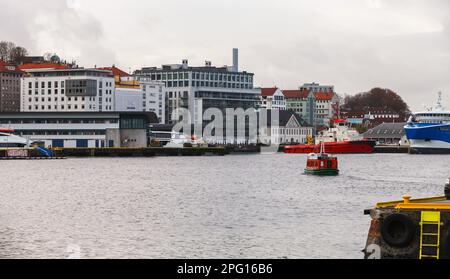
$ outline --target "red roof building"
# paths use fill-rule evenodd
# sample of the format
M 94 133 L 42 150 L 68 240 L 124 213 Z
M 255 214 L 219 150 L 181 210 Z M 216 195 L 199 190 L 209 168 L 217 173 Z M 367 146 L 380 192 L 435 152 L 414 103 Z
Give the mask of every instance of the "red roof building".
M 51 69 L 58 70 L 65 69 L 69 69 L 69 67 L 65 65 L 48 62 L 44 63 L 35 63 L 25 64 L 18 66 L 19 69 L 23 71 L 38 69 Z
M 310 93 L 310 90 L 306 90 L 308 89 L 304 90 L 284 90 L 282 91 L 286 99 L 291 98 L 298 98 L 302 99 L 307 98 Z
M 272 87 L 274 88 L 261 88 L 261 95 L 262 97 L 266 97 L 273 96 L 276 92 L 279 89 L 276 87 Z
M 107 70 L 112 72 L 114 76 L 124 77 L 128 77 L 131 75 L 126 72 L 120 69 L 115 66 L 111 66 L 113 67 L 103 67 L 98 69 L 101 70 Z
M 274 88 L 261 88 L 261 107 L 263 108 L 270 109 L 268 110 L 273 109 L 286 110 L 286 102 L 283 94 L 281 90 L 276 87 L 272 87 Z
M 316 92 L 315 95 L 315 99 L 318 101 L 331 101 L 335 95 L 335 93 L 331 92 Z

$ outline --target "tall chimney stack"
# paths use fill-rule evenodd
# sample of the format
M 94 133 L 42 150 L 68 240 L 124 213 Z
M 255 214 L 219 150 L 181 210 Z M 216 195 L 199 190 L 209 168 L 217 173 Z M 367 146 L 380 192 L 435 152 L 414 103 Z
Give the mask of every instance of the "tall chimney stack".
M 234 72 L 238 72 L 239 70 L 239 50 L 237 48 L 233 48 L 233 70 Z

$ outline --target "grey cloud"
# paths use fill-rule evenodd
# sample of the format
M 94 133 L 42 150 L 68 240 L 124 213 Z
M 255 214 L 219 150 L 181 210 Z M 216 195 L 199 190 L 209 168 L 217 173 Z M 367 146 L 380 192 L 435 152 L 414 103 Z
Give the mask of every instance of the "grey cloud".
M 2 7 L 7 7 L 11 12 L 7 18 L 0 18 L 0 22 L 2 26 L 2 30 L 0 30 L 0 38 L 13 41 L 22 44 L 32 52 L 37 55 L 41 55 L 47 52 L 55 52 L 69 60 L 76 60 L 83 64 L 91 66 L 95 64 L 112 64 L 115 60 L 115 53 L 109 45 L 102 43 L 104 39 L 104 31 L 101 22 L 91 14 L 69 6 L 70 2 L 55 0 L 38 1 L 34 0 L 28 1 L 16 1 L 0 0 Z M 8 24 L 9 20 L 15 17 L 13 28 L 3 28 L 4 24 Z
M 315 81 L 334 84 L 339 93 L 353 94 L 378 86 L 388 87 L 399 92 L 413 108 L 419 108 L 422 103 L 434 102 L 436 91 L 444 91 L 444 101 L 450 106 L 450 0 L 316 0 L 282 0 L 275 2 L 268 0 L 188 0 L 154 0 L 148 1 L 132 0 L 125 2 L 114 0 L 75 0 L 75 8 L 69 7 L 65 1 L 54 0 L 38 1 L 33 0 L 25 1 L 0 0 L 0 4 L 6 5 L 11 14 L 0 18 L 0 38 L 13 40 L 40 54 L 45 51 L 52 50 L 68 58 L 75 58 L 84 66 L 117 64 L 125 69 L 179 62 L 184 58 L 188 58 L 191 64 L 200 64 L 209 59 L 216 65 L 231 64 L 231 47 L 240 47 L 241 68 L 256 73 L 256 85 L 295 88 L 304 82 Z

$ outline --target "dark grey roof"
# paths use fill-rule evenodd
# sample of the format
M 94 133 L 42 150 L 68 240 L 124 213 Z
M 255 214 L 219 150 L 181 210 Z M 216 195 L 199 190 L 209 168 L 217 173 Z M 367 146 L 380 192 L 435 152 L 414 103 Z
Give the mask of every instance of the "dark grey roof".
M 288 123 L 292 116 L 294 116 L 302 127 L 308 126 L 304 120 L 297 114 L 291 111 L 283 110 L 279 110 L 279 126 L 281 127 L 285 127 Z M 271 110 L 267 110 L 267 121 L 269 126 L 271 126 Z
M 369 130 L 362 135 L 366 138 L 402 138 L 405 134 L 404 127 L 407 123 L 383 123 Z

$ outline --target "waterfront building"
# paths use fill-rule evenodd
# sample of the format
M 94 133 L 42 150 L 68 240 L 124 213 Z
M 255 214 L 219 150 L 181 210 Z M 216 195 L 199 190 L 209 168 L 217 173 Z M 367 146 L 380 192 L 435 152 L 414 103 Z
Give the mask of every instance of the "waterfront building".
M 284 110 L 276 110 L 279 116 L 278 125 L 274 125 L 272 122 L 272 110 L 262 110 L 257 113 L 258 121 L 258 127 L 251 126 L 249 122 L 245 122 L 245 137 L 240 137 L 237 130 L 234 131 L 234 135 L 232 138 L 228 138 L 226 132 L 226 125 L 224 128 L 223 135 L 220 137 L 215 136 L 201 137 L 207 144 L 220 144 L 243 145 L 263 143 L 264 144 L 284 144 L 307 143 L 307 139 L 313 135 L 313 127 L 307 125 L 299 115 L 293 112 Z M 175 124 L 157 124 L 155 125 L 151 125 L 150 132 L 150 139 L 155 142 L 159 142 L 163 145 L 167 144 L 170 140 L 172 135 L 179 132 L 173 130 Z M 259 124 L 259 117 L 261 117 L 261 113 L 267 113 L 267 127 L 261 127 Z M 255 138 L 251 138 L 250 135 L 249 130 L 254 128 L 257 129 Z M 200 138 L 200 135 L 195 134 L 194 127 L 191 127 L 191 135 Z M 264 138 L 260 136 L 265 134 Z M 206 124 L 204 124 L 203 129 L 205 128 Z
M 147 136 L 150 123 L 158 122 L 155 113 L 145 112 L 129 112 L 125 113 L 113 112 L 20 112 L 16 113 L 0 113 L 0 127 L 15 129 L 15 134 L 44 147 L 63 147 L 68 148 L 75 147 L 79 148 L 94 147 L 147 147 Z
M 342 118 L 346 120 L 346 122 L 352 126 L 354 126 L 368 124 L 367 122 L 366 115 L 363 111 L 344 111 L 346 112 L 342 112 Z
M 166 103 L 167 89 L 164 82 L 154 81 L 147 77 L 135 77 L 139 83 L 141 90 L 143 93 L 143 98 L 142 102 L 144 111 L 153 112 L 158 116 L 159 123 L 166 123 Z
M 315 114 L 316 110 L 315 95 L 311 90 L 307 89 L 300 89 L 296 90 L 282 90 L 286 101 L 286 109 L 296 113 L 304 119 L 309 125 L 313 125 L 315 121 Z
M 172 118 L 176 119 L 180 116 L 173 113 L 175 109 L 180 108 L 188 109 L 190 113 L 194 123 L 203 123 L 203 113 L 209 108 L 217 108 L 224 110 L 227 108 L 242 108 L 245 110 L 249 108 L 258 108 L 260 101 L 260 90 L 253 88 L 254 74 L 239 70 L 238 63 L 238 52 L 235 48 L 233 51 L 233 66 L 214 67 L 210 61 L 206 61 L 204 67 L 191 67 L 186 59 L 180 64 L 176 64 L 164 65 L 160 68 L 154 67 L 146 67 L 139 70 L 135 71 L 135 76 L 142 77 L 146 77 L 151 81 L 163 82 L 166 88 L 165 113 L 166 122 L 173 123 Z
M 334 91 L 334 85 L 323 85 L 313 82 L 311 83 L 306 83 L 300 86 L 298 90 L 284 90 L 283 93 L 286 100 L 286 108 L 297 113 L 311 125 L 317 128 L 330 126 L 333 119 L 339 119 L 339 102 L 340 104 L 339 96 Z
M 330 126 L 333 119 L 338 119 L 339 99 L 337 95 L 333 92 L 322 92 L 314 92 L 316 105 L 315 121 L 315 125 L 320 126 Z
M 286 110 L 286 101 L 282 91 L 276 87 L 272 87 L 274 88 L 261 88 L 261 108 L 264 108 L 270 110 L 275 109 L 282 110 Z
M 291 111 L 281 110 L 279 112 L 279 126 L 272 125 L 269 120 L 269 136 L 271 139 L 271 144 L 304 144 L 308 142 L 308 137 L 313 137 L 313 127 L 307 125 L 305 121 L 296 113 Z M 269 142 L 262 142 L 267 144 Z M 272 119 L 269 116 L 268 119 Z
M 78 68 L 76 69 L 47 69 L 34 68 L 32 69 L 23 69 L 26 73 L 22 79 L 21 90 L 21 112 L 60 112 L 64 111 L 79 112 L 92 112 L 115 111 L 114 97 L 115 81 L 111 71 Z
M 404 121 L 403 123 L 384 123 L 377 126 L 369 130 L 363 134 L 364 138 L 371 140 L 377 141 L 378 144 L 395 145 L 409 145 L 405 132 L 404 128 L 406 124 Z
M 403 117 L 398 113 L 381 109 L 380 110 L 372 109 L 367 109 L 363 111 L 342 111 L 342 117 L 347 120 L 347 122 L 353 125 L 365 125 L 370 128 L 372 128 L 384 123 L 402 123 L 406 121 L 405 117 Z
M 115 81 L 115 111 L 137 111 L 154 112 L 157 116 L 159 120 L 159 123 L 165 123 L 165 111 L 166 89 L 165 84 L 162 82 L 154 81 L 147 77 L 133 76 L 123 71 L 115 66 L 110 67 L 104 67 L 99 69 L 111 71 L 113 73 Z
M 0 112 L 16 112 L 20 111 L 20 83 L 23 72 L 15 66 L 0 60 Z
M 114 111 L 126 112 L 133 111 L 145 111 L 143 107 L 143 92 L 140 86 L 128 86 L 124 85 L 116 84 L 114 96 L 115 101 L 114 102 L 115 104 Z

